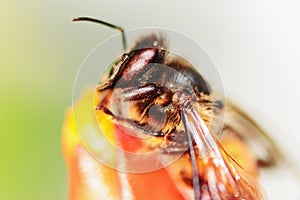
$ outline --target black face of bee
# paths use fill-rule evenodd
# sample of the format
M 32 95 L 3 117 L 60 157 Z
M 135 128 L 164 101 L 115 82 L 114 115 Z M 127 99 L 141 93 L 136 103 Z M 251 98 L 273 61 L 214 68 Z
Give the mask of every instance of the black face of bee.
M 123 55 L 119 62 L 117 62 L 109 79 L 97 88 L 100 92 L 108 89 L 112 90 L 114 94 L 110 100 L 116 104 L 115 108 L 109 108 L 111 114 L 130 121 L 137 125 L 151 135 L 158 136 L 165 136 L 168 140 L 172 140 L 174 133 L 179 133 L 179 126 L 181 122 L 179 96 L 183 94 L 190 97 L 193 102 L 206 104 L 210 103 L 210 89 L 205 80 L 189 62 L 179 56 L 169 52 L 163 38 L 155 35 L 151 35 L 138 41 L 134 47 L 130 52 Z M 102 109 L 103 105 L 101 102 L 98 109 Z

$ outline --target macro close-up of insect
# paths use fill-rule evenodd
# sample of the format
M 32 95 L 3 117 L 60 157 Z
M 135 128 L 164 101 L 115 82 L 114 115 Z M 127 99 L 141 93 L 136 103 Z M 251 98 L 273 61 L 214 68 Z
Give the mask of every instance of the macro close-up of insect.
M 1 87 L 0 142 L 0 200 L 203 200 L 300 200 L 300 136 L 299 132 L 300 94 L 300 11 L 300 1 L 288 0 L 247 0 L 211 1 L 149 0 L 115 0 L 105 1 L 83 0 L 17 1 L 1 1 L 0 61 Z
M 149 32 L 136 38 L 128 49 L 127 33 L 123 28 L 97 19 L 85 17 L 73 18 L 73 21 L 85 21 L 97 23 L 119 30 L 121 34 L 123 53 L 117 57 L 102 76 L 98 84 L 74 105 L 67 118 L 63 130 L 64 152 L 67 158 L 70 186 L 70 199 L 167 199 L 224 200 L 239 199 L 252 200 L 267 199 L 267 195 L 260 181 L 260 169 L 268 170 L 277 166 L 284 159 L 274 141 L 255 122 L 236 105 L 224 97 L 223 91 L 218 91 L 214 88 L 214 84 L 207 80 L 208 75 L 204 73 L 187 58 L 174 52 L 168 44 L 172 42 L 165 32 Z M 89 115 L 86 120 L 77 120 L 85 115 Z M 198 54 L 191 49 L 191 54 Z M 97 130 L 94 136 L 93 129 Z

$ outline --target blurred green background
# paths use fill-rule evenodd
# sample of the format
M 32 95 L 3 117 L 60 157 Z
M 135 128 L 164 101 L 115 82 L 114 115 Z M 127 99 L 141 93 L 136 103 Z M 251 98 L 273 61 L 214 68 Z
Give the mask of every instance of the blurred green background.
M 297 135 L 299 107 L 299 94 L 298 81 L 299 61 L 295 52 L 299 52 L 299 39 L 295 41 L 300 29 L 291 23 L 298 20 L 294 16 L 297 10 L 295 6 L 280 2 L 275 4 L 269 2 L 232 0 L 224 2 L 216 1 L 192 1 L 183 5 L 181 0 L 161 1 L 157 0 L 147 1 L 130 0 L 126 1 L 108 1 L 76 0 L 58 1 L 34 0 L 18 1 L 0 0 L 0 108 L 0 199 L 8 200 L 27 199 L 33 200 L 38 199 L 48 200 L 68 199 L 67 177 L 61 150 L 61 129 L 65 112 L 71 104 L 73 82 L 79 66 L 94 46 L 116 32 L 103 27 L 84 23 L 72 24 L 70 18 L 78 16 L 91 16 L 131 28 L 146 26 L 158 26 L 175 29 L 190 36 L 203 45 L 218 68 L 223 79 L 227 93 L 246 103 L 249 112 L 255 115 L 256 108 L 272 119 L 276 124 L 292 134 Z M 285 96 L 279 95 L 274 99 L 272 95 L 279 91 L 288 91 Z M 281 107 L 288 97 L 290 104 Z M 289 77 L 283 82 L 276 81 L 283 77 Z M 270 69 L 274 73 L 269 76 Z

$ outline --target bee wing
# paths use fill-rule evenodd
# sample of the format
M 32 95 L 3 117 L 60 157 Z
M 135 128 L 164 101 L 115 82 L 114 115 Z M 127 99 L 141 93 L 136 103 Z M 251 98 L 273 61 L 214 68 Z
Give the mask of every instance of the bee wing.
M 283 158 L 281 153 L 275 143 L 267 134 L 255 121 L 246 114 L 239 108 L 231 102 L 227 102 L 226 107 L 226 115 L 225 119 L 223 135 L 230 134 L 234 134 L 246 142 L 252 151 L 255 155 L 260 166 L 266 166 L 264 167 L 275 165 L 279 160 Z
M 191 161 L 193 176 L 192 180 L 195 197 L 195 199 L 245 199 L 254 200 L 263 199 L 263 194 L 260 189 L 260 187 L 255 178 L 250 176 L 241 166 L 224 148 L 219 142 L 214 134 L 209 129 L 200 115 L 194 107 L 189 105 L 181 107 L 181 115 L 188 141 L 193 141 L 193 146 L 191 146 L 191 142 L 189 142 L 189 153 Z

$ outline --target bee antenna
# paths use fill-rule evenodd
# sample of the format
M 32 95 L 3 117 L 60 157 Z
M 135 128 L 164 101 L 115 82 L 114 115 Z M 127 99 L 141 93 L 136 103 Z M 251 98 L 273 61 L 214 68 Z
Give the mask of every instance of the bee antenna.
M 113 24 L 97 19 L 86 17 L 76 17 L 78 18 L 73 18 L 72 21 L 74 22 L 81 21 L 85 21 L 89 22 L 98 23 L 109 27 L 115 29 L 119 30 L 121 32 L 122 38 L 123 49 L 126 50 L 127 48 L 127 43 L 125 35 L 125 32 L 123 28 L 119 26 L 117 26 Z

